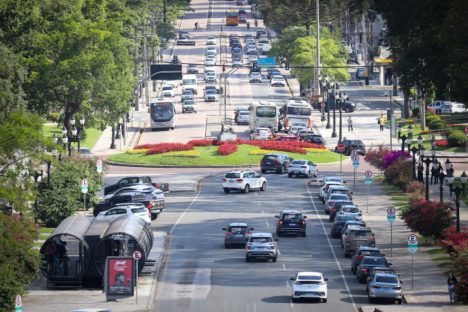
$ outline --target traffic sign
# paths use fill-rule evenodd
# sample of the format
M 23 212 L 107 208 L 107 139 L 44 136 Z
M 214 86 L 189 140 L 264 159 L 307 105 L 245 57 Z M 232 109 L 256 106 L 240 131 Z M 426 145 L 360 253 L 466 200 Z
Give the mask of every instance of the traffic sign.
M 343 153 L 345 150 L 345 145 L 343 143 L 339 143 L 341 144 L 338 144 L 337 148 L 338 152 Z
M 142 256 L 141 252 L 137 250 L 138 251 L 134 251 L 133 253 L 133 257 L 135 260 L 139 260 L 143 257 Z
M 391 216 L 395 216 L 396 210 L 394 207 L 388 207 L 387 210 L 387 215 Z
M 365 172 L 365 177 L 368 178 L 372 178 L 373 174 L 372 171 L 368 170 Z
M 257 59 L 257 66 L 260 67 L 275 67 L 276 65 L 276 60 L 275 58 L 267 57 L 262 57 Z
M 88 192 L 89 184 L 89 182 L 87 178 L 83 178 L 81 181 L 81 192 L 85 194 L 86 193 Z
M 369 185 L 373 183 L 373 179 L 371 178 L 365 178 L 364 182 L 365 182 L 366 185 Z
M 18 294 L 16 295 L 15 306 L 15 312 L 22 312 L 23 310 L 22 298 L 20 294 Z
M 354 162 L 358 162 L 359 164 L 359 156 L 355 155 L 351 156 L 352 161 Z
M 103 168 L 102 161 L 103 160 L 98 159 L 96 162 L 96 170 L 98 173 L 102 173 Z
M 408 240 L 407 238 L 408 244 L 409 245 L 418 245 L 418 239 L 416 235 L 417 234 L 412 233 L 408 235 Z

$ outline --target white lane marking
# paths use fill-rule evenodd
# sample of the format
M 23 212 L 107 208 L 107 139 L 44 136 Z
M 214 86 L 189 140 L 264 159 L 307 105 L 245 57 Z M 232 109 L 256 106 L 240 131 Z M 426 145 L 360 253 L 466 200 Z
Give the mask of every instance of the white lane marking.
M 286 286 L 289 290 L 290 287 L 289 282 L 288 280 L 284 281 L 286 282 Z
M 248 303 L 246 306 L 246 311 L 249 312 L 250 310 L 250 306 Z
M 266 221 L 267 228 L 268 227 L 270 226 L 268 221 Z
M 257 307 L 255 301 L 253 307 L 253 312 L 256 312 L 257 311 Z
M 286 271 L 286 267 L 284 263 L 283 266 L 283 270 Z
M 282 255 L 282 254 L 278 248 L 277 253 L 278 251 L 278 255 Z
M 198 198 L 200 194 L 200 190 L 190 203 L 186 208 L 182 214 L 179 217 L 175 223 L 172 227 L 169 233 L 170 234 L 172 234 L 174 230 L 175 230 L 177 226 L 181 221 L 188 211 L 196 201 Z
M 315 204 L 315 202 L 311 193 L 309 187 L 307 187 L 307 191 L 310 199 L 322 228 L 333 256 L 336 263 L 340 272 L 341 278 L 343 279 L 345 286 L 347 292 L 350 297 L 352 305 L 353 305 L 353 310 L 357 309 L 354 299 L 344 275 L 343 270 L 339 261 L 338 260 L 328 234 L 326 230 L 325 226 L 317 208 Z
M 263 216 L 264 214 L 265 216 L 265 214 L 264 210 L 261 210 Z
M 294 303 L 293 305 L 292 298 L 290 302 L 290 307 L 293 308 L 294 308 Z

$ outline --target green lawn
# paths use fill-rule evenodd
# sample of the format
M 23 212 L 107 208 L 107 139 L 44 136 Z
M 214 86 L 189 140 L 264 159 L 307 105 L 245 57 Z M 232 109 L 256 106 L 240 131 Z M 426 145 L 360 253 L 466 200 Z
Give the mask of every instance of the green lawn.
M 81 147 L 86 147 L 92 149 L 101 135 L 102 131 L 92 128 L 87 128 L 86 130 L 86 134 L 87 136 L 85 140 L 80 142 Z M 43 125 L 44 135 L 47 137 L 53 137 L 54 134 L 59 137 L 62 137 L 61 127 L 59 127 L 55 124 L 51 124 L 49 123 Z M 77 143 L 73 142 L 71 146 L 77 146 Z
M 238 145 L 238 151 L 228 156 L 220 156 L 217 152 L 217 146 L 199 147 L 194 148 L 201 153 L 199 158 L 177 157 L 168 157 L 163 154 L 148 155 L 140 154 L 127 154 L 127 153 L 112 155 L 108 160 L 124 163 L 139 164 L 162 165 L 187 166 L 194 166 L 239 165 L 258 165 L 263 155 L 249 155 L 250 150 L 258 149 L 258 147 L 247 145 Z M 307 159 L 312 161 L 315 163 L 322 163 L 335 162 L 340 160 L 340 154 L 329 151 L 325 152 L 302 154 L 279 152 L 280 153 L 284 153 L 295 159 Z M 347 159 L 347 156 L 343 156 L 343 160 Z

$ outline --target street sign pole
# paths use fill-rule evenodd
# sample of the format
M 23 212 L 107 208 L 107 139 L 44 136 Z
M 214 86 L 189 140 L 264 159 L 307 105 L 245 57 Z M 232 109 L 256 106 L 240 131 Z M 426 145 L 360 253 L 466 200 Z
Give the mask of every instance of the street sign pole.
M 391 241 L 390 242 L 390 246 L 391 256 L 393 256 L 392 252 L 393 248 L 393 223 L 396 217 L 395 218 L 396 211 L 394 207 L 388 207 L 387 210 L 387 220 L 389 221 L 391 229 L 390 233 L 390 237 Z
M 367 189 L 366 204 L 366 211 L 368 214 L 369 210 L 368 212 L 369 204 L 369 198 L 370 184 L 367 184 Z
M 411 253 L 411 264 L 412 280 L 412 290 L 414 290 L 414 253 Z
M 390 222 L 391 231 L 390 232 L 391 236 L 390 249 L 391 253 L 390 254 L 391 258 L 393 255 L 392 256 L 393 244 L 393 222 Z
M 356 168 L 353 168 L 353 192 L 357 191 L 355 190 L 356 188 Z
M 414 288 L 414 253 L 416 253 L 418 249 L 418 239 L 416 235 L 417 234 L 411 233 L 408 237 L 408 250 L 411 254 L 411 265 L 412 285 L 412 291 Z
M 367 190 L 366 203 L 367 207 L 366 210 L 368 214 L 369 210 L 368 212 L 369 205 L 369 200 L 370 184 L 371 184 L 373 180 L 372 179 L 373 174 L 372 171 L 368 170 L 365 173 L 365 183 L 367 186 Z
M 340 178 L 342 175 L 342 153 L 340 153 Z

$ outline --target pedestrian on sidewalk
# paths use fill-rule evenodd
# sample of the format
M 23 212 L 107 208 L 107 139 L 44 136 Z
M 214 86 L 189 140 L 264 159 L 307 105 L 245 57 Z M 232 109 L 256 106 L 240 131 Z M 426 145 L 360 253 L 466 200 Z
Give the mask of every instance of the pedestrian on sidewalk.
M 380 129 L 380 131 L 384 131 L 384 124 L 385 122 L 383 114 L 382 113 L 379 119 L 378 117 L 378 122 Z
M 449 298 L 450 302 L 451 303 L 455 303 L 456 301 L 455 287 L 458 281 L 457 280 L 453 273 L 449 273 L 447 281 Z
M 439 165 L 435 171 L 434 176 L 434 184 L 438 184 L 439 182 L 439 177 L 441 170 L 441 165 L 442 165 L 439 161 L 438 163 Z
M 352 133 L 353 129 L 353 121 L 351 116 L 349 116 L 347 121 L 348 125 L 348 131 L 351 131 Z
M 430 183 L 431 185 L 433 184 L 436 172 L 436 169 L 435 171 L 434 166 L 432 166 L 431 171 L 430 179 Z

